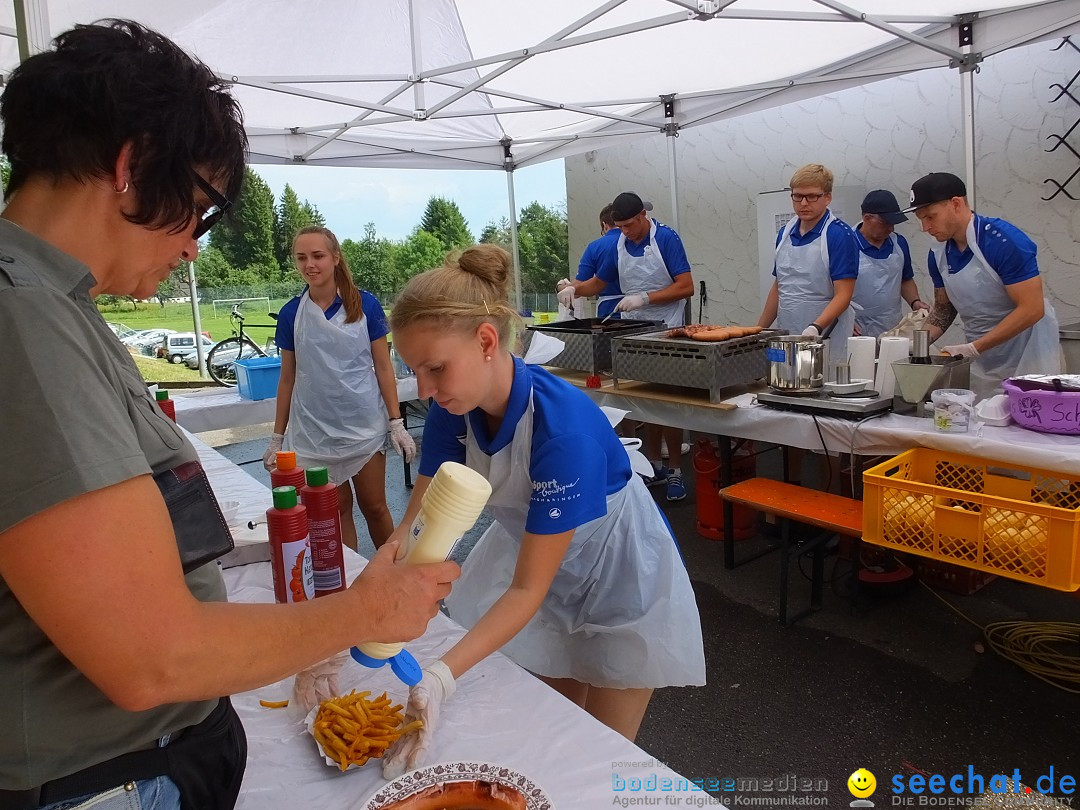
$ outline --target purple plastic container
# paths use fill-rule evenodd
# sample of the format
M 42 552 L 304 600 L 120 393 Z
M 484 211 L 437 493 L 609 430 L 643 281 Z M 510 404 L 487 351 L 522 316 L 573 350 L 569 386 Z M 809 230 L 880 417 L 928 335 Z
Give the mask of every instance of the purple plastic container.
M 1080 435 L 1080 391 L 1058 391 L 1048 389 L 1045 384 L 1021 379 L 1006 379 L 1002 385 L 1007 395 L 1011 416 L 1019 426 L 1036 431 L 1057 434 Z

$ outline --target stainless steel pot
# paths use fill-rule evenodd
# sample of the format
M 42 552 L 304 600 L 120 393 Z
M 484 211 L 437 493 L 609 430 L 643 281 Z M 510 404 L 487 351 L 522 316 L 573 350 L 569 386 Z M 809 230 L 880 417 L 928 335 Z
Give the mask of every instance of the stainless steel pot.
M 766 340 L 766 351 L 768 363 L 768 382 L 771 387 L 778 390 L 796 392 L 807 392 L 822 389 L 824 380 L 825 356 L 825 344 L 821 338 L 814 338 L 798 335 L 783 335 Z

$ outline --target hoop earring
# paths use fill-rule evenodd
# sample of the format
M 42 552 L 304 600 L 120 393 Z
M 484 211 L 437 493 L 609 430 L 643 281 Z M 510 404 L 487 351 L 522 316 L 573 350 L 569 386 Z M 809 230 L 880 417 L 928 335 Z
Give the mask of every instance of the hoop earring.
M 122 194 L 126 193 L 129 189 L 129 181 L 125 180 L 122 189 L 117 189 L 114 185 L 114 192 L 118 194 Z

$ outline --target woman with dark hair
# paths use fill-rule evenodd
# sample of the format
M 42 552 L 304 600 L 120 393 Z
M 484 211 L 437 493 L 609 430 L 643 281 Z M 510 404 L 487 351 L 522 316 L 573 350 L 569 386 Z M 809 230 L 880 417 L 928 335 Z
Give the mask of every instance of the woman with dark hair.
M 276 344 L 281 350 L 282 366 L 278 389 L 274 431 L 263 461 L 268 470 L 286 439 L 300 466 L 325 466 L 338 489 L 343 541 L 356 551 L 358 539 L 352 516 L 352 488 L 376 549 L 384 545 L 394 528 L 385 493 L 385 456 L 383 451 L 388 431 L 392 445 L 410 462 L 416 449 L 400 415 L 395 376 L 386 337 L 389 331 L 382 306 L 371 293 L 357 289 L 335 234 L 325 227 L 308 226 L 299 231 L 293 241 L 293 261 L 308 287 L 282 307 L 277 319 Z
M 110 330 L 93 302 L 99 293 L 149 298 L 172 269 L 198 255 L 198 239 L 220 219 L 240 190 L 246 143 L 239 109 L 221 80 L 163 36 L 128 21 L 107 21 L 62 33 L 51 50 L 31 57 L 12 73 L 0 99 L 4 151 L 12 164 L 6 207 L 0 214 L 0 374 L 0 424 L 7 460 L 0 471 L 0 810 L 40 808 L 230 808 L 238 795 L 247 752 L 243 731 L 226 695 L 255 688 L 317 665 L 357 642 L 412 638 L 422 633 L 457 572 L 452 562 L 425 568 L 393 566 L 393 546 L 373 559 L 351 589 L 301 605 L 229 605 L 216 559 L 232 545 L 192 444 L 152 401 L 131 357 Z

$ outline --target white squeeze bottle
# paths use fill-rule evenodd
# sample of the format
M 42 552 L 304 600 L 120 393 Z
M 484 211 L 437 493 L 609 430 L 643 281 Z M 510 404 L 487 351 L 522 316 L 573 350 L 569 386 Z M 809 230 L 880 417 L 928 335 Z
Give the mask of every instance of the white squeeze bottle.
M 421 564 L 441 562 L 447 559 L 457 542 L 475 523 L 491 494 L 491 485 L 481 474 L 461 464 L 447 461 L 440 465 L 423 496 L 420 509 L 397 556 L 398 564 Z M 410 687 L 420 682 L 422 673 L 418 664 L 402 643 L 370 642 L 351 648 L 351 656 L 360 664 L 376 669 L 388 663 L 395 674 Z

